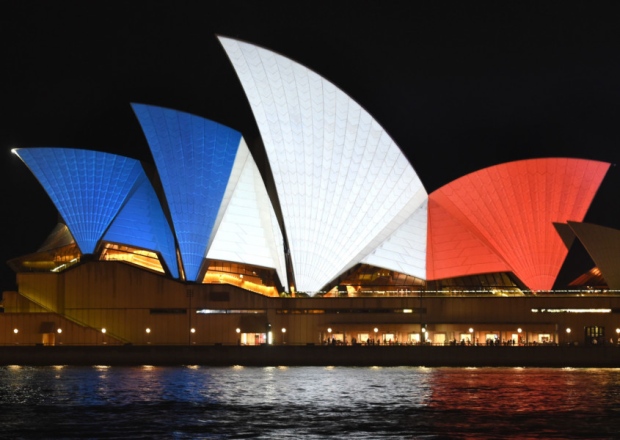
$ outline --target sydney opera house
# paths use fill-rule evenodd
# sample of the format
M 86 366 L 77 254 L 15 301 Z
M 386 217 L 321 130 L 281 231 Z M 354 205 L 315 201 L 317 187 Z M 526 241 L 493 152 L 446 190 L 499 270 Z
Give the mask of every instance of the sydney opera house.
M 37 252 L 7 262 L 16 274 L 17 292 L 4 292 L 0 322 L 0 344 L 58 345 L 189 344 L 413 344 L 607 344 L 620 338 L 620 231 L 582 222 L 611 164 L 579 158 L 535 158 L 499 164 L 464 176 L 429 194 L 402 150 L 372 116 L 336 86 L 308 68 L 272 51 L 230 38 L 218 37 L 246 94 L 261 135 L 266 163 L 259 167 L 241 132 L 197 115 L 141 103 L 131 104 L 152 154 L 153 164 L 99 151 L 46 147 L 13 150 L 44 188 L 60 214 L 58 224 Z M 592 262 L 589 272 L 573 274 L 571 282 L 558 287 L 558 277 L 573 247 L 585 249 Z

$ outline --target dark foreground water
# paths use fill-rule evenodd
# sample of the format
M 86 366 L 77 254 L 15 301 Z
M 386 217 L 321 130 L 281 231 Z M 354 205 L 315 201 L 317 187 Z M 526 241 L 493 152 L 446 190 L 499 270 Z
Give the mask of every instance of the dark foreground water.
M 620 439 L 620 369 L 420 368 L 416 367 L 368 368 L 330 367 L 228 367 L 15 367 L 0 367 L 0 438 L 14 439 L 53 438 L 196 439 L 270 438 L 307 439 L 341 438 L 356 439 L 407 438 L 422 439 Z

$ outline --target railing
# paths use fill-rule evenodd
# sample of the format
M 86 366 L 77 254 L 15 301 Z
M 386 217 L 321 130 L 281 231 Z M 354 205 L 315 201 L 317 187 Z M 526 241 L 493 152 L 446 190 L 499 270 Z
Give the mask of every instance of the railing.
M 439 290 L 409 290 L 405 289 L 391 290 L 362 290 L 354 293 L 320 292 L 306 292 L 301 295 L 313 298 L 344 298 L 367 297 L 521 297 L 525 296 L 540 297 L 556 297 L 561 296 L 565 297 L 598 296 L 620 296 L 620 290 L 604 289 L 574 290 L 550 290 L 542 291 L 520 290 L 507 290 L 499 289 L 479 289 L 467 290 L 463 289 Z
M 64 319 L 82 327 L 91 329 L 98 332 L 99 330 L 84 322 L 71 316 L 66 314 L 62 314 L 48 307 L 39 301 L 28 296 L 19 293 L 30 301 L 40 307 L 48 313 L 56 315 L 61 319 Z M 128 340 L 112 333 L 106 333 L 106 336 L 112 339 L 115 339 L 121 343 L 121 344 L 130 342 Z

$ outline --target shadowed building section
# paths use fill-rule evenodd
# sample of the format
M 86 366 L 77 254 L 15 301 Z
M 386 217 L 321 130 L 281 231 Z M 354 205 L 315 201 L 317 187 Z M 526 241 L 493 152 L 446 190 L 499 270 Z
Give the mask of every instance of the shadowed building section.
M 574 242 L 576 237 L 574 233 L 568 224 L 558 223 L 554 223 L 554 227 L 564 243 L 567 249 L 571 250 L 570 249 Z
M 62 223 L 58 223 L 53 230 L 46 239 L 44 243 L 40 246 L 37 252 L 43 252 L 71 245 L 75 243 L 75 241 L 70 232 L 66 224 Z
M 323 288 L 333 279 L 355 265 L 364 262 L 401 271 L 423 279 L 425 273 L 426 227 L 426 206 L 427 194 L 417 175 L 400 149 L 373 117 L 336 86 L 309 69 L 287 58 L 257 46 L 224 37 L 219 37 L 246 93 L 263 140 L 280 202 L 298 291 L 313 293 Z
M 429 197 L 428 280 L 500 271 L 511 271 L 531 290 L 550 290 L 569 251 L 554 227 L 554 222 L 582 221 L 610 165 L 603 162 L 565 158 L 553 158 L 516 161 L 483 169 L 458 179 L 432 193 Z
M 588 223 L 568 222 L 568 225 L 588 252 L 597 266 L 610 289 L 616 290 L 620 290 L 620 231 L 615 229 Z

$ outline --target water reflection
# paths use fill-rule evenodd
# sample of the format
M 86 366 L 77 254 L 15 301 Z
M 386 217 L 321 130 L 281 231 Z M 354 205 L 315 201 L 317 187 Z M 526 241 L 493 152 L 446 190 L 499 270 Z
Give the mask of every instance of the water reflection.
M 0 367 L 0 422 L 5 438 L 154 438 L 341 438 L 345 436 L 365 439 L 392 438 L 463 439 L 492 438 L 513 439 L 584 438 L 594 439 L 613 438 L 620 429 L 620 369 L 431 368 L 251 367 L 214 368 L 194 366 L 173 368 L 146 366 L 135 368 L 96 366 L 91 368 L 73 367 Z
M 445 433 L 457 431 L 467 438 L 472 438 L 481 432 L 496 438 L 597 438 L 614 438 L 612 429 L 618 429 L 617 423 L 611 420 L 616 416 L 612 407 L 618 408 L 618 397 L 620 370 L 599 370 L 521 369 L 505 369 L 443 370 L 439 374 L 433 375 L 433 396 L 430 407 L 437 413 L 445 414 L 444 418 L 436 420 L 436 431 Z M 614 389 L 612 396 L 608 395 L 609 389 Z M 611 428 L 609 423 L 617 425 Z

